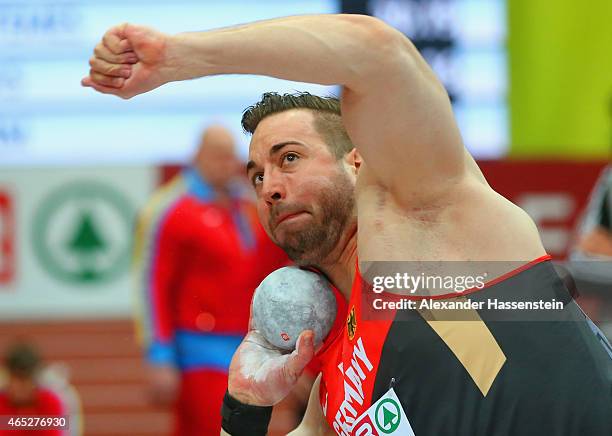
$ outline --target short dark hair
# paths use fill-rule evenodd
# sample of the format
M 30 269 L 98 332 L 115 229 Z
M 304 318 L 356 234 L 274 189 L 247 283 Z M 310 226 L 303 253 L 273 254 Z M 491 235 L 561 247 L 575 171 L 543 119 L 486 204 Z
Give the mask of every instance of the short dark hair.
M 315 119 L 314 126 L 317 131 L 325 140 L 332 153 L 339 159 L 352 150 L 354 147 L 344 127 L 341 116 L 341 107 L 339 99 L 335 97 L 324 97 L 311 94 L 307 92 L 302 92 L 291 94 L 279 94 L 275 92 L 263 93 L 261 100 L 245 109 L 242 119 L 242 127 L 248 134 L 253 134 L 260 122 L 267 116 L 293 109 L 308 109 L 314 112 Z
M 17 343 L 10 348 L 6 354 L 4 361 L 6 368 L 9 373 L 17 376 L 28 377 L 33 376 L 39 368 L 41 364 L 41 359 L 37 351 L 31 346 L 25 343 Z

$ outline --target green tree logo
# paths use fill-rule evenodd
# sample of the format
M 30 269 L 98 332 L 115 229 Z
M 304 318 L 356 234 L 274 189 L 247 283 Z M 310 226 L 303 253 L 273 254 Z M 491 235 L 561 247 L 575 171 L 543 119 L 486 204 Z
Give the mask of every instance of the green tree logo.
M 106 250 L 106 244 L 96 228 L 92 215 L 90 211 L 83 211 L 80 218 L 79 223 L 74 233 L 67 244 L 67 249 L 76 256 L 81 264 L 80 272 L 82 281 L 88 281 L 95 280 L 99 274 L 96 270 L 95 265 L 96 255 Z
M 82 181 L 63 186 L 51 193 L 39 207 L 35 216 L 33 232 L 33 244 L 35 253 L 41 264 L 51 275 L 63 281 L 78 283 L 95 283 L 109 280 L 116 277 L 128 267 L 133 208 L 121 193 L 104 184 L 90 181 Z
M 387 398 L 379 403 L 375 411 L 375 422 L 378 429 L 380 432 L 387 434 L 393 433 L 399 427 L 401 420 L 401 410 L 397 402 L 392 399 Z

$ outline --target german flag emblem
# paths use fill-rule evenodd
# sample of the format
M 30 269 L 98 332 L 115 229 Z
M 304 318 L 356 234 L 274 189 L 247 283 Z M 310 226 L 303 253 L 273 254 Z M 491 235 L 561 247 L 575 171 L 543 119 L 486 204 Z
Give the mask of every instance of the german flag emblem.
M 355 311 L 355 307 L 353 306 L 347 318 L 347 331 L 349 340 L 352 340 L 354 337 L 356 332 L 357 326 Z

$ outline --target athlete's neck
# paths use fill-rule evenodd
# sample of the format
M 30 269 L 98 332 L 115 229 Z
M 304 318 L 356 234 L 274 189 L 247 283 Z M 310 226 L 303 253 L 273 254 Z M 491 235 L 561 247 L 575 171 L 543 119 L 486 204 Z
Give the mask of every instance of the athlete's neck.
M 333 284 L 342 294 L 348 302 L 351 295 L 352 286 L 356 271 L 355 268 L 357 257 L 357 221 L 348 226 L 335 249 L 327 257 L 317 268 L 324 273 Z

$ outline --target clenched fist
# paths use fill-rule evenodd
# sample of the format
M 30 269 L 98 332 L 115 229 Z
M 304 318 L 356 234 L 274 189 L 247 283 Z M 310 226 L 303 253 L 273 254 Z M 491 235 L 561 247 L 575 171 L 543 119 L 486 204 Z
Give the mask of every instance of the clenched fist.
M 167 47 L 169 36 L 153 29 L 147 27 L 129 24 L 121 24 L 108 30 L 94 49 L 94 53 L 89 62 L 91 68 L 87 77 L 83 78 L 81 84 L 103 93 L 116 95 L 122 98 L 129 98 L 156 88 L 171 80 L 173 70 L 170 65 Z

